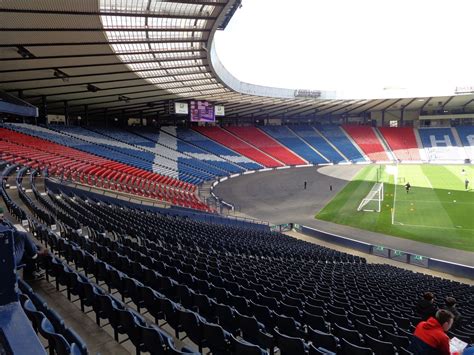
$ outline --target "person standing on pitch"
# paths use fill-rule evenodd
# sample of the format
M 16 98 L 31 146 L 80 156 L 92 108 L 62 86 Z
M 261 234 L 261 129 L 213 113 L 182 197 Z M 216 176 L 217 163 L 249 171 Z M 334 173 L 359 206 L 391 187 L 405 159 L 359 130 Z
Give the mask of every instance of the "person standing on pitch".
M 411 187 L 410 183 L 408 181 L 405 185 L 406 193 L 408 194 Z
M 468 190 L 469 185 L 469 181 L 466 177 L 465 182 L 465 190 Z
M 306 190 L 307 186 L 307 181 L 304 181 L 304 190 Z

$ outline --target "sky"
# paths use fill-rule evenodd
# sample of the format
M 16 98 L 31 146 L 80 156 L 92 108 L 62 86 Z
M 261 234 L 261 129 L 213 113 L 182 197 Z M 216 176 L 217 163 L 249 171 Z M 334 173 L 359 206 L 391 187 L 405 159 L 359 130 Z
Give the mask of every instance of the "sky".
M 241 81 L 261 85 L 296 89 L 335 90 L 340 98 L 361 98 L 452 95 L 457 86 L 474 86 L 474 28 L 473 24 L 474 4 L 473 0 L 286 0 L 243 0 L 242 7 L 237 10 L 226 29 L 216 33 L 215 40 L 217 54 L 228 71 Z

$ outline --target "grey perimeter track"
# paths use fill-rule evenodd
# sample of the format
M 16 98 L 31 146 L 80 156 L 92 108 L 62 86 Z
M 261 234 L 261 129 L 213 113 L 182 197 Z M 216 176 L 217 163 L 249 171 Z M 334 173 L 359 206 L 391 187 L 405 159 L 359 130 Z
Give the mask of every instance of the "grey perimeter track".
M 357 173 L 364 166 L 356 165 L 341 166 L 306 167 L 258 172 L 229 179 L 217 185 L 214 190 L 215 194 L 225 201 L 233 204 L 244 214 L 275 224 L 296 223 L 328 232 L 373 244 L 380 245 L 417 254 L 461 264 L 474 266 L 474 253 L 460 250 L 427 244 L 401 238 L 368 231 L 314 219 L 315 214 L 327 204 Z M 307 181 L 307 190 L 303 189 L 304 181 Z

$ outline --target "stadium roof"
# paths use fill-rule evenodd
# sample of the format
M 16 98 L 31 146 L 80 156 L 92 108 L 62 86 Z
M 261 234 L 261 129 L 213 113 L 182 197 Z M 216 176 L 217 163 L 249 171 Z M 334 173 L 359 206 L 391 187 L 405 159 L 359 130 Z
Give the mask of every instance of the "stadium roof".
M 144 0 L 37 0 L 33 1 L 3 0 L 0 4 L 0 89 L 16 95 L 33 104 L 41 107 L 44 97 L 47 102 L 48 112 L 62 114 L 66 109 L 69 115 L 110 116 L 133 117 L 164 117 L 169 115 L 169 102 L 196 99 L 206 100 L 225 106 L 226 116 L 237 117 L 272 118 L 309 117 L 345 114 L 358 115 L 372 111 L 391 110 L 422 110 L 427 106 L 434 106 L 442 112 L 474 112 L 474 97 L 472 93 L 442 97 L 432 97 L 355 100 L 337 99 L 332 92 L 270 88 L 241 82 L 226 70 L 216 55 L 213 39 L 216 30 L 224 30 L 242 0 L 174 0 L 170 1 Z

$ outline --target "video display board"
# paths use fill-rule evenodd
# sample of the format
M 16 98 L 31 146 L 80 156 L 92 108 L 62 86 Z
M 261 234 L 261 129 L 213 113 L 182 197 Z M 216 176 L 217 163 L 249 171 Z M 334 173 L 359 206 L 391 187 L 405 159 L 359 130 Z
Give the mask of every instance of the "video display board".
M 211 102 L 196 100 L 192 100 L 190 103 L 190 122 L 215 122 L 215 115 L 214 106 Z

